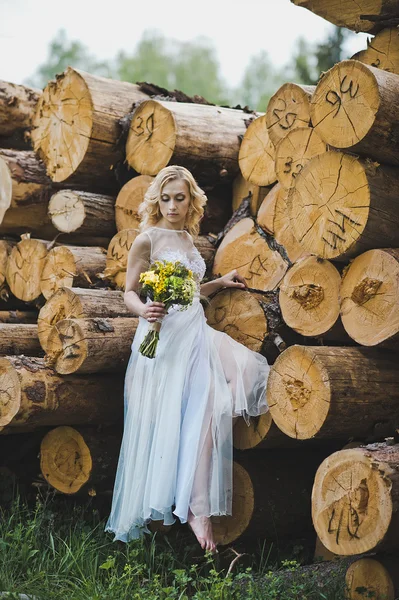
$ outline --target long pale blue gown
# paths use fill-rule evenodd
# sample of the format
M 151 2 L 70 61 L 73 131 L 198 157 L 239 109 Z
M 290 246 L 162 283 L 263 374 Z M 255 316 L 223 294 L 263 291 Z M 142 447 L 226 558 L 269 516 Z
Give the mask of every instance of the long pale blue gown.
M 166 526 L 174 523 L 177 516 L 183 524 L 187 519 L 189 507 L 195 516 L 230 515 L 232 508 L 232 416 L 256 416 L 267 411 L 266 388 L 269 366 L 264 356 L 250 350 L 224 333 L 215 330 L 208 325 L 199 297 L 199 285 L 205 273 L 205 263 L 188 232 L 149 227 L 144 233 L 149 236 L 151 243 L 151 256 L 135 256 L 134 244 L 131 252 L 143 271 L 155 260 L 179 260 L 192 270 L 197 283 L 197 291 L 192 306 L 182 311 L 173 306 L 163 320 L 155 359 L 150 359 L 141 355 L 138 349 L 148 329 L 148 322 L 140 317 L 125 378 L 125 405 L 124 430 L 114 488 L 111 513 L 105 529 L 114 533 L 116 539 L 127 542 L 149 531 L 147 527 L 150 520 L 162 520 Z

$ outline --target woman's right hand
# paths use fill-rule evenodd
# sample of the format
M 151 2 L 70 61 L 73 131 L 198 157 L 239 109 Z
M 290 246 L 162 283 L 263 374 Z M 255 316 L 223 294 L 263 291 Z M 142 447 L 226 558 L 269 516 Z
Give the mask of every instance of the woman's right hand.
M 152 301 L 147 304 L 143 305 L 143 308 L 140 316 L 147 320 L 150 323 L 154 322 L 158 319 L 163 318 L 166 314 L 165 306 L 164 303 L 158 302 L 152 302 Z

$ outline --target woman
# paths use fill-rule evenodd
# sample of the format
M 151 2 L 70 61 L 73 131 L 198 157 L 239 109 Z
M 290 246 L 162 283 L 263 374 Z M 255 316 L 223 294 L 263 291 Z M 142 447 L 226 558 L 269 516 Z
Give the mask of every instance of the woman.
M 206 198 L 189 171 L 179 166 L 170 166 L 161 170 L 149 188 L 139 209 L 141 233 L 136 237 L 129 254 L 125 293 L 125 305 L 140 318 L 125 379 L 125 413 L 124 432 L 116 477 L 111 513 L 105 530 L 115 532 L 115 539 L 128 541 L 148 531 L 147 525 L 150 520 L 162 520 L 166 526 L 174 523 L 176 515 L 182 523 L 188 522 L 203 549 L 216 552 L 209 516 L 231 514 L 232 494 L 232 416 L 257 415 L 268 410 L 265 391 L 269 369 L 266 359 L 235 341 L 227 335 L 208 327 L 199 295 L 207 296 L 225 287 L 245 289 L 245 281 L 235 270 L 215 280 L 200 284 L 205 272 L 205 262 L 194 245 L 192 236 L 198 233 Z M 153 261 L 158 260 L 179 260 L 192 270 L 197 284 L 197 292 L 192 305 L 183 312 L 172 306 L 166 315 L 163 303 L 141 300 L 140 295 L 139 276 Z M 138 351 L 150 323 L 162 319 L 160 337 L 154 360 L 143 356 Z

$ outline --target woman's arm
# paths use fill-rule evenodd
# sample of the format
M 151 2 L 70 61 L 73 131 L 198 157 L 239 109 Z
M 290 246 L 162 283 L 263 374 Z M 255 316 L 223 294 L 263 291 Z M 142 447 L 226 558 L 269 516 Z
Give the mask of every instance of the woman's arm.
M 205 296 L 209 296 L 223 288 L 232 288 L 245 289 L 247 286 L 244 278 L 240 275 L 236 269 L 235 269 L 223 276 L 208 282 L 201 284 L 200 289 L 201 295 Z
M 129 252 L 125 286 L 124 301 L 127 307 L 133 314 L 143 317 L 149 322 L 153 322 L 166 314 L 163 303 L 155 302 L 151 302 L 147 304 L 142 301 L 139 294 L 140 290 L 140 281 L 139 283 L 140 274 L 148 269 L 150 262 L 151 243 L 147 234 L 141 233 L 135 239 Z

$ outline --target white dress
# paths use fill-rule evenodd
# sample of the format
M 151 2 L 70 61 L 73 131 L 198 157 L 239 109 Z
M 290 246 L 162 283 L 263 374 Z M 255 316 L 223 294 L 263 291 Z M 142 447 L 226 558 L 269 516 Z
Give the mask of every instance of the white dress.
M 192 270 L 197 282 L 197 293 L 192 305 L 183 312 L 172 306 L 163 320 L 155 359 L 150 359 L 141 355 L 138 349 L 148 329 L 148 322 L 140 317 L 125 378 L 125 410 L 124 431 L 114 488 L 111 513 L 105 529 L 114 533 L 116 539 L 127 542 L 149 531 L 147 525 L 150 520 L 162 520 L 166 526 L 174 523 L 176 515 L 183 523 L 187 521 L 189 507 L 195 516 L 230 515 L 232 507 L 232 416 L 255 416 L 267 411 L 266 388 L 269 366 L 264 356 L 250 350 L 224 333 L 215 330 L 208 325 L 199 297 L 199 285 L 205 273 L 205 263 L 188 232 L 151 227 L 144 232 L 151 240 L 151 254 L 144 259 L 140 256 L 134 257 L 143 271 L 156 259 L 179 260 Z

